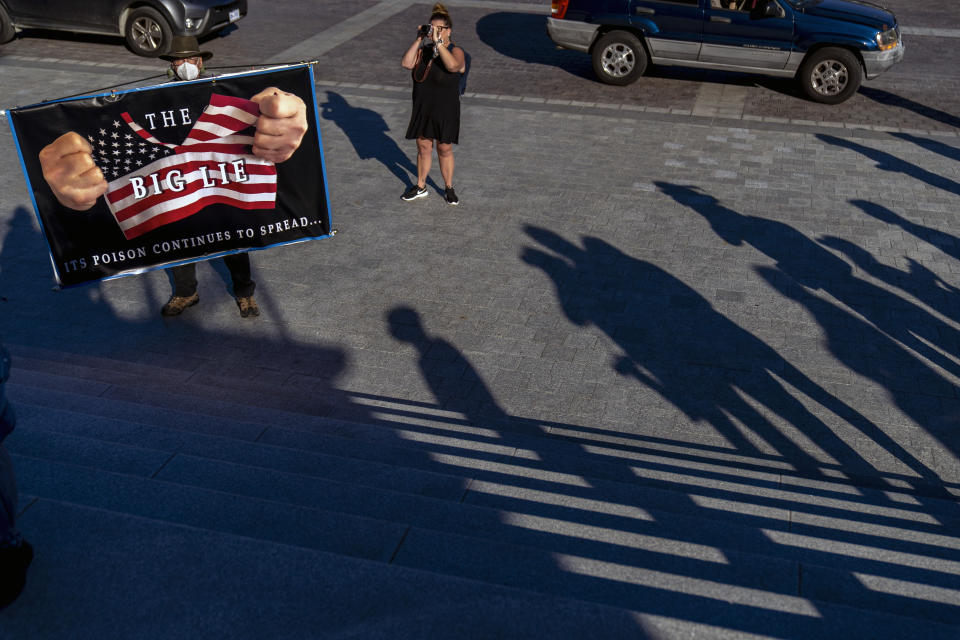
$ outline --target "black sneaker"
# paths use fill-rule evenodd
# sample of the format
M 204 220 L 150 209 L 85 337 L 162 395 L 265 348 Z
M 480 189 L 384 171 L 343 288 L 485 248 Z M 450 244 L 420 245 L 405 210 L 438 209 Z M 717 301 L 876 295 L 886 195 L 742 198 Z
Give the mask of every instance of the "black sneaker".
M 428 194 L 426 187 L 419 187 L 418 185 L 414 184 L 404 192 L 401 198 L 405 201 L 410 201 L 418 198 L 427 196 Z
M 445 192 L 445 201 L 450 205 L 459 205 L 460 201 L 453 187 L 446 187 Z

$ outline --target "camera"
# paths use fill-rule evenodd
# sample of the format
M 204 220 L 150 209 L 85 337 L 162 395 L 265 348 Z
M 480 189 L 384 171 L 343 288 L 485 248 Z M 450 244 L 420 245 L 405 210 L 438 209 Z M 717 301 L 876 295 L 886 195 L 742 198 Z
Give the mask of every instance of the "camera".
M 427 37 L 430 35 L 432 28 L 430 24 L 426 24 L 420 26 L 417 33 L 418 37 L 423 38 Z

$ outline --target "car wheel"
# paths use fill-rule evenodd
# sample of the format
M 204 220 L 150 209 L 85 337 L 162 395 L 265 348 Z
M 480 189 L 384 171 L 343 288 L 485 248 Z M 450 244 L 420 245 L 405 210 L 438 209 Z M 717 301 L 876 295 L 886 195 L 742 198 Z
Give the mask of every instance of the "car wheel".
M 131 11 L 126 22 L 124 35 L 127 43 L 135 54 L 146 57 L 155 57 L 164 53 L 169 49 L 172 37 L 172 30 L 167 20 L 157 11 L 149 7 L 142 7 Z
M 2 5 L 0 5 L 0 44 L 11 41 L 15 37 L 16 33 L 8 14 Z
M 862 81 L 862 68 L 858 58 L 849 50 L 833 47 L 828 47 L 819 50 L 807 57 L 801 68 L 799 79 L 803 90 L 808 97 L 817 102 L 828 104 L 837 104 L 849 99 L 858 89 Z
M 600 38 L 595 44 L 592 51 L 593 67 L 600 80 L 608 84 L 625 85 L 632 83 L 647 70 L 648 59 L 645 49 L 637 37 L 627 31 L 611 31 Z

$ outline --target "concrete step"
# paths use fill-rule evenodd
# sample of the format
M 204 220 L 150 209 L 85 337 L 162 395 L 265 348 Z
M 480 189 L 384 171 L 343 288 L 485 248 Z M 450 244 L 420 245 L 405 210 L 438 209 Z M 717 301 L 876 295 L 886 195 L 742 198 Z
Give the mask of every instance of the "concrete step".
M 664 638 L 678 638 L 698 634 L 721 638 L 738 638 L 735 632 L 699 623 L 622 610 L 572 599 L 563 599 L 386 564 L 49 500 L 38 500 L 21 517 L 37 552 L 24 594 L 0 616 L 0 637 L 16 640 L 31 638 L 85 640 L 128 638 L 191 640 L 200 637 L 260 640 L 275 637 L 383 639 L 451 638 L 455 639 L 576 637 L 602 640 L 653 635 Z
M 860 576 L 871 567 L 876 573 L 865 577 L 914 590 L 922 582 L 932 601 L 916 598 L 905 599 L 851 586 L 852 574 L 831 566 L 804 566 L 795 561 L 778 557 L 776 545 L 768 544 L 746 552 L 720 546 L 718 541 L 703 543 L 685 541 L 691 531 L 718 531 L 720 540 L 763 538 L 758 531 L 730 531 L 711 522 L 671 521 L 669 514 L 649 514 L 658 520 L 636 532 L 582 516 L 565 520 L 532 515 L 521 511 L 498 511 L 420 496 L 415 496 L 178 454 L 162 464 L 160 471 L 146 465 L 140 474 L 163 482 L 159 489 L 145 479 L 107 474 L 73 465 L 20 457 L 24 489 L 32 494 L 142 515 L 153 514 L 151 505 L 163 503 L 166 515 L 154 516 L 182 523 L 184 516 L 210 518 L 185 522 L 210 528 L 241 527 L 240 534 L 251 535 L 241 528 L 248 510 L 260 519 L 264 501 L 294 505 L 293 514 L 284 514 L 281 506 L 273 506 L 269 540 L 297 544 L 330 544 L 321 539 L 305 543 L 301 537 L 285 538 L 283 522 L 301 522 L 317 510 L 323 511 L 322 527 L 337 519 L 327 511 L 361 517 L 360 530 L 374 520 L 407 525 L 442 535 L 451 534 L 470 538 L 472 548 L 489 544 L 522 548 L 513 554 L 522 557 L 544 554 L 592 562 L 614 574 L 594 577 L 614 580 L 618 572 L 635 570 L 671 576 L 675 581 L 710 580 L 718 584 L 790 595 L 817 594 L 817 599 L 946 622 L 960 615 L 960 589 L 960 563 L 941 560 L 922 568 L 859 560 L 852 563 Z M 26 437 L 26 449 L 34 454 L 53 451 L 55 457 L 67 458 L 74 449 L 90 465 L 90 448 L 101 449 L 100 457 L 108 461 L 127 457 L 131 448 L 57 434 L 57 440 Z M 253 505 L 246 511 L 237 496 L 253 497 Z M 208 492 L 209 488 L 230 497 L 218 500 Z M 336 548 L 339 553 L 350 553 L 349 548 Z M 798 585 L 805 585 L 806 592 L 797 593 Z
M 316 428 L 320 431 L 334 430 L 340 435 L 369 437 L 373 434 L 378 441 L 367 440 L 360 448 L 337 440 L 337 455 L 354 455 L 392 465 L 407 465 L 424 471 L 467 476 L 474 479 L 514 485 L 537 491 L 554 491 L 560 485 L 568 495 L 590 499 L 599 492 L 625 504 L 639 504 L 674 513 L 723 519 L 752 526 L 770 526 L 771 522 L 781 521 L 773 528 L 781 528 L 787 522 L 796 528 L 805 527 L 811 537 L 826 537 L 837 542 L 854 542 L 864 535 L 870 546 L 895 552 L 904 550 L 898 537 L 912 519 L 911 527 L 916 530 L 905 543 L 911 550 L 917 545 L 940 558 L 945 547 L 949 553 L 956 543 L 950 539 L 945 545 L 937 536 L 954 520 L 909 510 L 872 505 L 855 500 L 838 503 L 832 498 L 824 508 L 816 504 L 816 497 L 808 493 L 759 490 L 750 483 L 718 487 L 676 472 L 672 478 L 649 478 L 637 473 L 625 477 L 618 469 L 613 482 L 590 477 L 589 483 L 580 476 L 558 472 L 523 459 L 496 457 L 471 450 L 472 441 L 465 441 L 462 448 L 453 450 L 464 455 L 436 452 L 437 446 L 422 445 L 423 454 L 412 457 L 407 450 L 409 432 L 393 433 L 379 426 L 348 424 L 317 420 Z M 259 436 L 259 442 L 308 451 L 324 451 L 330 446 L 331 438 L 296 430 L 265 429 Z M 98 398 L 91 401 L 115 411 L 115 402 Z M 392 435 L 391 445 L 386 449 L 379 442 Z M 70 399 L 72 403 L 88 401 L 83 395 Z M 187 420 L 207 420 L 203 417 L 180 415 Z M 689 493 L 678 501 L 676 491 Z M 146 411 L 146 419 L 156 418 L 153 412 Z M 622 477 L 632 485 L 644 485 L 623 487 Z M 572 464 L 581 465 L 580 461 L 574 457 Z M 927 544 L 932 535 L 934 544 Z
M 44 499 L 56 500 L 205 529 L 380 561 L 387 562 L 396 550 L 407 529 L 406 525 L 249 497 L 230 493 L 154 480 L 147 477 L 121 474 L 12 454 L 19 482 L 25 493 Z
M 520 556 L 543 554 L 596 564 L 612 575 L 624 569 L 665 575 L 681 581 L 713 575 L 717 584 L 746 589 L 769 583 L 741 568 L 779 566 L 776 576 L 790 575 L 789 583 L 807 581 L 807 592 L 822 601 L 834 600 L 868 608 L 880 607 L 932 619 L 952 619 L 956 593 L 951 588 L 957 547 L 955 539 L 941 534 L 952 522 L 928 514 L 930 504 L 948 513 L 956 506 L 950 501 L 929 500 L 918 509 L 890 505 L 887 493 L 867 496 L 844 482 L 802 483 L 792 492 L 773 494 L 782 483 L 760 466 L 777 469 L 777 460 L 721 459 L 722 465 L 700 460 L 686 467 L 675 462 L 685 452 L 677 446 L 655 460 L 647 450 L 637 457 L 633 447 L 613 448 L 613 452 L 628 451 L 627 463 L 588 460 L 572 440 L 482 428 L 460 422 L 440 411 L 424 411 L 414 424 L 368 424 L 346 423 L 288 409 L 266 410 L 244 404 L 256 400 L 247 387 L 232 391 L 240 396 L 225 399 L 221 385 L 198 383 L 189 386 L 203 392 L 187 398 L 190 413 L 163 406 L 178 399 L 161 386 L 132 388 L 116 378 L 109 382 L 74 377 L 89 372 L 80 364 L 68 372 L 51 373 L 38 367 L 28 372 L 22 390 L 32 390 L 38 403 L 54 392 L 82 406 L 86 399 L 116 409 L 114 395 L 130 398 L 121 404 L 139 409 L 138 417 L 165 424 L 156 418 L 158 408 L 166 417 L 192 415 L 197 423 L 213 419 L 230 434 L 238 416 L 255 419 L 245 421 L 246 440 L 255 432 L 259 444 L 239 443 L 252 449 L 271 443 L 270 449 L 322 449 L 335 440 L 348 459 L 373 446 L 390 456 L 388 465 L 455 478 L 460 473 L 458 492 L 471 482 L 466 501 L 490 510 L 499 499 L 529 508 L 534 495 L 559 488 L 568 499 L 621 505 L 650 504 L 650 500 L 637 502 L 637 491 L 657 495 L 656 501 L 686 504 L 655 513 L 662 522 L 680 515 L 689 521 L 673 524 L 678 530 L 719 517 L 717 539 L 730 539 L 731 522 L 722 522 L 733 506 L 733 529 L 747 529 L 753 540 L 772 531 L 807 552 L 820 546 L 855 546 L 841 532 L 861 543 L 848 573 L 827 562 L 816 564 L 750 550 L 695 542 L 649 530 L 644 533 L 584 523 L 582 515 L 566 520 L 531 514 L 528 509 L 499 510 L 506 522 L 495 522 L 477 510 L 463 517 L 459 509 L 400 500 L 382 512 L 349 515 L 368 525 L 369 521 L 391 524 L 391 514 L 410 512 L 423 519 L 413 529 L 422 535 L 457 536 L 491 545 L 505 545 Z M 124 455 L 111 455 L 101 444 L 72 442 L 82 462 L 97 466 L 97 460 L 124 460 L 116 469 L 126 473 L 141 464 L 147 476 L 157 473 L 174 473 L 179 484 L 204 484 L 231 478 L 218 492 L 242 500 L 230 490 L 239 485 L 252 494 L 250 477 L 258 477 L 276 493 L 254 500 L 289 503 L 298 508 L 313 508 L 292 500 L 303 477 L 293 476 L 278 482 L 283 473 L 208 461 L 205 456 L 165 458 L 143 446 L 124 449 Z M 372 494 L 342 487 L 326 505 L 379 504 Z M 740 559 L 731 570 L 711 573 L 702 566 L 712 550 Z M 770 521 L 773 511 L 784 511 L 786 526 L 759 528 L 761 521 Z M 866 573 L 862 551 L 872 545 L 880 552 L 871 560 L 876 573 Z M 623 564 L 631 548 L 623 540 L 648 545 L 635 550 L 633 564 Z M 635 584 L 658 591 L 663 585 L 636 579 Z M 288 428 L 276 428 L 268 421 L 277 417 Z M 878 589 L 864 588 L 863 580 L 872 580 Z M 128 431 L 136 423 L 117 419 Z M 780 595 L 792 597 L 785 582 Z M 893 590 L 886 601 L 876 593 Z M 901 593 L 919 593 L 923 597 L 905 598 Z M 696 594 L 696 587 L 686 584 L 681 588 Z M 338 436 L 316 435 L 332 429 Z M 911 563 L 902 561 L 910 555 L 920 559 Z M 930 567 L 939 561 L 948 571 Z M 778 501 L 795 507 L 785 511 Z M 393 416 L 409 419 L 401 410 Z M 721 482 L 703 482 L 720 476 Z
M 41 407 L 24 402 L 19 392 L 17 406 L 19 425 L 8 441 L 11 448 L 24 454 L 71 463 L 79 459 L 70 448 L 63 450 L 64 435 L 89 439 L 94 442 L 115 443 L 176 453 L 352 483 L 457 501 L 463 500 L 469 480 L 463 477 L 423 470 L 403 465 L 405 458 L 418 453 L 382 445 L 368 445 L 354 439 L 325 437 L 326 445 L 322 451 L 303 451 L 220 435 L 184 430 L 181 422 L 175 428 L 102 417 L 85 413 Z
M 905 597 L 900 592 L 874 593 L 877 587 L 895 588 L 895 581 L 845 579 L 841 584 L 803 586 L 808 577 L 818 583 L 823 574 L 810 576 L 804 571 L 798 573 L 795 594 L 779 593 L 764 588 L 742 587 L 712 580 L 710 576 L 684 576 L 561 553 L 525 553 L 522 549 L 488 541 L 478 544 L 469 538 L 412 528 L 393 562 L 402 566 L 420 567 L 429 564 L 433 571 L 559 596 L 587 598 L 618 606 L 637 608 L 667 616 L 702 622 L 723 618 L 765 620 L 763 627 L 776 629 L 786 637 L 887 637 L 910 637 L 910 620 L 922 625 L 937 620 L 934 633 L 958 634 L 956 591 L 930 588 L 917 597 Z M 871 617 L 893 614 L 890 628 L 875 628 Z M 862 597 L 875 602 L 880 607 L 860 608 Z M 834 597 L 827 601 L 817 599 L 812 593 L 826 593 Z M 864 626 L 858 628 L 851 620 L 862 620 Z M 925 585 L 908 585 L 915 589 Z
M 851 571 L 888 572 L 895 569 L 900 577 L 937 585 L 960 573 L 954 547 L 911 541 L 912 532 L 895 528 L 858 536 L 836 526 L 819 528 L 807 524 L 807 536 L 795 532 L 805 526 L 789 521 L 802 515 L 787 512 L 782 519 L 743 516 L 743 502 L 733 508 L 698 504 L 688 495 L 665 490 L 607 484 L 592 487 L 545 490 L 521 477 L 469 478 L 417 469 L 419 453 L 348 440 L 325 438 L 325 451 L 335 450 L 332 455 L 181 431 L 20 404 L 21 425 L 8 441 L 12 450 L 23 455 L 129 473 L 141 456 L 147 459 L 141 475 L 152 475 L 157 464 L 165 464 L 173 454 L 253 468 L 244 474 L 254 476 L 262 469 L 281 472 L 281 479 L 293 474 L 295 485 L 315 478 L 481 506 L 550 521 L 583 523 L 639 535 L 665 535 L 674 540 L 779 557 Z M 130 453 L 117 457 L 105 443 L 134 445 Z M 143 447 L 163 450 L 162 455 L 135 455 Z
M 960 520 L 960 502 L 952 499 L 930 498 L 899 487 L 883 491 L 836 479 L 815 479 L 788 472 L 789 462 L 766 462 L 766 470 L 744 468 L 745 457 L 719 453 L 716 461 L 706 462 L 707 453 L 695 450 L 686 454 L 675 445 L 669 451 L 589 445 L 549 436 L 473 427 L 447 418 L 432 416 L 430 420 L 405 417 L 403 423 L 352 423 L 336 435 L 426 449 L 432 452 L 443 451 L 457 459 L 464 450 L 493 461 L 521 458 L 550 462 L 528 464 L 532 468 L 548 466 L 570 474 L 620 482 L 641 482 L 670 489 L 682 489 L 721 497 L 745 492 L 751 499 L 775 508 L 801 500 L 820 513 L 844 517 L 852 511 L 869 522 L 886 518 L 927 520 Z M 302 432 L 329 432 L 334 423 L 318 419 L 318 415 L 251 407 L 224 399 L 219 387 L 211 389 L 201 384 L 186 385 L 192 397 L 169 393 L 163 388 L 138 388 L 86 381 L 84 385 L 70 385 L 71 378 L 31 370 L 18 376 L 16 384 L 38 388 L 75 391 L 130 404 L 141 404 L 224 420 L 229 418 Z M 258 438 L 297 438 L 289 433 L 263 431 Z M 243 392 L 240 399 L 249 402 L 256 399 Z M 272 393 L 270 401 L 282 400 Z M 327 409 L 317 409 L 316 414 L 323 414 Z
M 612 481 L 557 472 L 529 459 L 498 456 L 471 450 L 471 441 L 465 441 L 456 455 L 434 445 L 411 449 L 406 432 L 391 433 L 384 427 L 318 420 L 316 430 L 360 438 L 341 438 L 295 430 L 265 429 L 257 442 L 289 450 L 365 460 L 388 466 L 461 477 L 446 488 L 456 495 L 463 496 L 463 477 L 497 486 L 502 484 L 536 493 L 556 493 L 560 487 L 566 497 L 590 500 L 602 495 L 605 503 L 640 504 L 651 509 L 701 518 L 717 519 L 749 526 L 781 530 L 788 527 L 806 527 L 811 537 L 831 539 L 838 543 L 852 542 L 862 534 L 871 547 L 897 553 L 905 547 L 925 549 L 936 558 L 954 552 L 956 540 L 941 541 L 939 537 L 955 521 L 920 511 L 873 505 L 857 495 L 851 502 L 827 498 L 825 506 L 817 504 L 818 498 L 802 491 L 788 492 L 759 488 L 749 483 L 714 487 L 695 477 L 676 473 L 668 480 L 643 477 L 639 474 Z M 71 406 L 89 402 L 97 405 L 87 410 L 98 411 L 101 405 L 115 411 L 116 403 L 105 399 L 67 396 L 58 391 L 57 402 Z M 256 450 L 248 448 L 231 458 L 238 463 L 259 465 Z M 475 491 L 470 500 L 496 500 L 500 498 Z M 204 456 L 219 443 L 193 450 L 197 455 Z M 205 421 L 203 417 L 180 416 L 174 423 L 184 426 L 180 419 Z M 155 413 L 147 412 L 146 419 L 156 419 Z M 392 433 L 389 446 L 381 444 Z M 313 462 L 308 458 L 300 466 Z
M 425 573 L 465 578 L 497 587 L 509 587 L 552 597 L 617 606 L 668 619 L 673 618 L 698 625 L 717 625 L 735 631 L 787 630 L 782 637 L 829 637 L 830 632 L 861 633 L 852 637 L 907 637 L 910 632 L 933 638 L 948 637 L 951 627 L 921 619 L 910 619 L 879 611 L 864 611 L 770 590 L 779 583 L 794 582 L 771 571 L 761 588 L 712 580 L 717 574 L 687 576 L 622 565 L 569 554 L 560 554 L 410 527 L 391 563 Z M 158 569 L 154 562 L 180 568 L 181 574 L 168 587 L 188 590 L 177 595 L 160 593 L 180 608 L 187 604 L 220 616 L 216 604 L 222 596 L 233 600 L 236 591 L 213 589 L 226 574 L 232 581 L 231 569 L 246 556 L 237 557 L 225 567 L 204 569 L 212 532 L 206 527 L 191 528 L 183 543 L 171 549 L 169 528 L 156 523 L 157 517 L 150 517 L 150 528 L 164 528 L 164 538 L 157 542 L 140 530 L 143 519 L 101 508 L 90 517 L 97 539 L 78 539 L 61 533 L 57 542 L 82 554 L 105 545 L 113 566 L 125 565 L 124 574 L 137 573 L 136 587 L 145 597 L 152 589 L 152 573 Z M 84 493 L 91 500 L 104 501 L 103 493 L 116 496 L 130 490 L 133 483 L 159 485 L 163 483 L 74 467 L 62 481 L 74 485 L 72 499 Z M 21 521 L 32 531 L 77 531 L 77 507 L 41 497 L 26 510 Z M 246 532 L 258 533 L 258 519 L 280 515 L 273 527 L 290 537 L 313 542 L 321 527 L 300 534 L 276 511 L 248 498 L 221 513 L 227 522 L 218 519 L 218 528 L 232 521 L 246 523 Z M 101 595 L 113 572 L 106 567 L 99 573 L 81 565 L 69 565 L 75 585 L 84 579 L 99 581 Z M 188 519 L 198 508 L 206 519 L 208 504 L 188 498 L 179 509 Z M 184 577 L 195 575 L 210 593 L 194 600 Z M 288 578 L 290 590 L 310 591 L 310 582 L 300 582 L 296 569 Z M 271 558 L 279 543 L 257 541 L 260 555 Z M 174 495 L 161 495 L 156 516 L 165 517 Z M 262 592 L 265 602 L 285 602 L 282 594 L 268 589 Z M 147 606 L 147 617 L 170 615 L 170 608 Z M 232 534 L 214 530 L 214 540 L 249 538 L 246 534 Z M 203 493 L 181 487 L 166 487 L 160 491 L 178 491 L 182 497 Z M 48 504 L 74 512 L 69 515 L 43 513 Z M 148 558 L 154 544 L 165 552 L 153 561 L 143 560 L 144 550 Z M 41 550 L 51 543 L 42 532 L 36 542 Z M 273 574 L 257 580 L 271 586 Z M 19 458 L 17 464 L 29 467 L 30 459 Z M 280 573 L 288 568 L 282 564 L 273 568 Z M 150 495 L 141 495 L 135 502 L 142 503 Z M 43 580 L 43 564 L 37 563 Z M 362 541 L 351 542 L 363 549 Z M 141 617 L 136 623 L 150 623 Z M 342 582 L 334 588 L 344 590 Z
M 804 514 L 812 518 L 839 518 L 861 523 L 865 526 L 902 526 L 935 535 L 947 530 L 959 530 L 958 505 L 952 501 L 929 498 L 921 500 L 899 494 L 839 486 L 826 493 L 818 487 L 779 485 L 771 478 L 758 479 L 739 472 L 736 466 L 727 467 L 727 474 L 705 473 L 695 467 L 689 470 L 678 460 L 666 468 L 659 465 L 622 465 L 599 460 L 567 450 L 559 452 L 544 446 L 538 450 L 518 449 L 509 452 L 509 439 L 502 445 L 472 447 L 473 440 L 427 434 L 411 429 L 397 429 L 398 440 L 404 448 L 417 447 L 430 457 L 430 464 L 443 465 L 447 470 L 477 479 L 506 480 L 549 490 L 561 488 L 572 495 L 590 495 L 590 488 L 601 488 L 610 495 L 629 495 L 641 488 L 659 490 L 659 496 L 643 494 L 655 509 L 690 511 L 688 505 L 697 511 L 716 510 L 718 517 L 778 519 L 793 521 L 792 514 Z M 257 441 L 307 451 L 324 448 L 323 436 L 299 430 L 267 429 Z M 368 433 L 367 429 L 358 429 L 348 434 L 363 439 Z M 686 494 L 686 500 L 677 505 L 676 493 Z
M 280 420 L 295 414 L 285 426 L 292 428 L 306 416 L 337 416 L 364 423 L 380 422 L 371 416 L 373 412 L 389 420 L 428 429 L 476 434 L 485 430 L 464 424 L 454 412 L 418 407 L 418 403 L 391 402 L 387 399 L 347 393 L 331 388 L 328 379 L 282 369 L 238 366 L 231 360 L 201 364 L 191 361 L 182 369 L 14 345 L 15 368 L 82 379 L 92 393 L 101 393 L 120 399 L 135 399 L 141 390 L 152 396 L 169 389 L 171 376 L 182 396 L 226 400 L 249 407 L 244 418 L 255 422 L 265 408 L 283 410 L 271 419 Z M 701 467 L 705 473 L 716 473 L 718 463 L 729 474 L 732 467 L 770 482 L 792 484 L 829 491 L 837 487 L 853 487 L 920 498 L 944 498 L 958 505 L 954 507 L 960 514 L 960 486 L 935 483 L 926 478 L 880 474 L 856 460 L 814 464 L 811 460 L 787 460 L 779 456 L 742 455 L 734 451 L 690 447 L 575 425 L 560 425 L 517 419 L 489 426 L 500 434 L 509 432 L 519 448 L 564 447 L 590 451 L 594 456 L 627 462 L 632 459 L 670 464 L 682 463 L 685 468 Z M 209 408 L 222 416 L 222 409 Z M 185 397 L 180 404 L 191 406 Z M 526 445 L 525 436 L 534 436 Z M 115 387 L 101 387 L 97 382 Z
M 8 396 L 15 407 L 28 404 L 37 407 L 52 407 L 76 413 L 84 413 L 90 417 L 160 426 L 175 430 L 228 437 L 235 440 L 255 441 L 267 428 L 264 424 L 207 415 L 200 415 L 186 410 L 166 409 L 154 406 L 102 397 L 99 393 L 88 393 L 78 384 L 73 390 L 42 386 L 43 381 L 32 377 L 20 375 L 16 381 L 10 380 L 5 386 Z

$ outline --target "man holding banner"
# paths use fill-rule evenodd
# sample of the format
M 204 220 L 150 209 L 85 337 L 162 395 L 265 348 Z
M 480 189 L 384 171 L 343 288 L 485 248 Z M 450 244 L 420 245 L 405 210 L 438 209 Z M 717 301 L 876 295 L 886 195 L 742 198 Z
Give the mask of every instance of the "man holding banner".
M 173 265 L 174 292 L 162 315 L 176 315 L 197 302 L 195 261 L 223 256 L 229 267 L 241 317 L 257 316 L 247 250 L 330 236 L 329 206 L 318 126 L 309 127 L 307 103 L 317 123 L 311 68 L 307 64 L 201 79 L 202 65 L 212 54 L 199 50 L 195 38 L 176 38 L 169 58 L 174 75 L 184 82 L 11 110 L 11 123 L 59 283 L 70 285 Z
M 298 96 L 270 86 L 246 101 L 223 101 L 215 111 L 207 108 L 191 131 L 197 150 L 219 144 L 213 153 L 228 152 L 240 132 L 255 123 L 250 149 L 253 155 L 268 163 L 277 164 L 288 160 L 299 147 L 307 128 L 306 105 Z M 39 156 L 44 178 L 59 203 L 75 211 L 88 211 L 100 197 L 114 192 L 103 171 L 111 171 L 108 155 L 106 164 L 95 160 L 96 149 L 89 139 L 72 130 L 42 149 Z M 160 57 L 169 61 L 175 80 L 194 80 L 203 75 L 203 63 L 214 54 L 199 50 L 196 38 L 178 35 L 174 40 L 171 53 Z M 233 281 L 233 290 L 242 318 L 261 314 L 253 295 L 255 285 L 250 275 L 250 256 L 244 252 L 225 255 L 224 259 Z M 196 264 L 191 262 L 173 267 L 174 294 L 160 312 L 165 316 L 174 316 L 198 302 Z M 177 115 L 184 121 L 194 122 L 191 116 L 173 111 L 173 115 L 148 114 L 146 125 L 175 124 Z M 129 182 L 138 207 L 150 186 L 135 176 Z M 128 120 L 127 124 L 149 145 L 163 145 L 146 130 Z M 167 177 L 173 191 L 183 192 L 182 182 L 170 182 L 170 173 L 185 181 L 184 170 L 168 171 Z M 204 173 L 193 177 L 210 186 L 214 180 L 209 171 Z M 196 160 L 190 159 L 185 166 L 195 168 Z M 248 176 L 234 171 L 234 179 Z M 240 197 L 239 207 L 250 202 Z M 222 178 L 229 174 L 221 167 Z M 158 225 L 151 221 L 148 226 L 154 228 Z M 167 212 L 154 216 L 162 219 Z M 175 165 L 167 162 L 165 169 Z M 145 145 L 137 139 L 136 144 Z
M 200 79 L 205 54 L 193 39 L 176 48 L 172 68 L 181 82 L 55 100 L 7 110 L 9 125 L 59 287 L 70 287 L 164 268 L 193 267 L 196 261 L 231 257 L 249 273 L 249 251 L 333 236 L 316 101 L 312 63 L 300 63 Z M 2 394 L 10 359 L 0 345 L 0 608 L 13 601 L 22 590 L 34 552 L 15 529 L 16 487 L 12 467 L 1 443 L 14 427 L 14 417 Z M 243 297 L 241 269 L 230 267 L 241 316 L 255 315 L 252 289 Z M 176 289 L 172 300 L 191 297 Z

